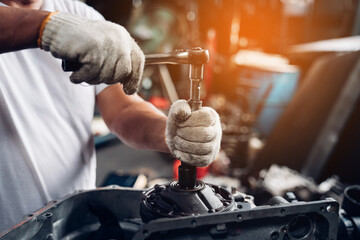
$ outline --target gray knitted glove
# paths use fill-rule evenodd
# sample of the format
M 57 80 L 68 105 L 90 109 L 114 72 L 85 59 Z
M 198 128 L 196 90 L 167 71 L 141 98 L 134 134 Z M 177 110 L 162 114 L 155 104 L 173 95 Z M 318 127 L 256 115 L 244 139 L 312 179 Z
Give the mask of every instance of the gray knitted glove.
M 213 108 L 203 107 L 199 111 L 192 112 L 188 102 L 184 100 L 177 100 L 171 107 L 168 117 L 166 132 L 166 142 L 168 147 L 173 155 L 180 160 L 193 166 L 202 167 L 209 165 L 215 158 L 219 151 L 222 133 L 219 116 Z
M 43 50 L 51 52 L 54 57 L 79 62 L 83 65 L 79 70 L 72 73 L 70 80 L 74 83 L 86 82 L 90 84 L 97 84 L 101 83 L 112 84 L 119 82 L 123 84 L 124 92 L 128 94 L 132 94 L 136 92 L 143 73 L 144 63 L 144 54 L 132 38 L 125 28 L 117 24 L 101 20 L 93 20 L 67 13 L 59 12 L 51 16 L 49 21 L 46 24 L 40 37 L 41 41 L 40 45 Z

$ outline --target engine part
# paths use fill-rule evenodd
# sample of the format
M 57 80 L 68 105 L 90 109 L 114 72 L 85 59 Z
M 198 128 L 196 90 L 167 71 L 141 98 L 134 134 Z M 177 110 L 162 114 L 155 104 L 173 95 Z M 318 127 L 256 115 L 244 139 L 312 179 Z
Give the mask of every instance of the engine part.
M 342 208 L 340 212 L 340 219 L 341 219 L 339 228 L 338 239 L 347 240 L 353 240 L 360 239 L 360 185 L 353 185 L 355 186 L 350 186 L 345 189 L 344 194 L 342 205 Z
M 292 240 L 304 239 L 331 239 L 335 240 L 337 235 L 339 206 L 337 202 L 331 199 L 311 202 L 300 202 L 288 203 L 284 201 L 275 201 L 275 205 L 270 205 L 255 207 L 252 201 L 252 197 L 232 190 L 234 198 L 234 203 L 232 211 L 198 215 L 193 215 L 175 218 L 162 218 L 150 221 L 146 223 L 141 220 L 139 213 L 139 207 L 143 191 L 113 186 L 75 193 L 61 200 L 49 202 L 44 208 L 26 216 L 25 220 L 0 236 L 0 240 L 28 239 L 37 240 L 56 240 L 60 239 L 73 240 L 87 239 L 91 240 L 124 239 L 243 239 L 251 240 L 266 239 Z
M 163 217 L 172 218 L 170 217 L 188 216 L 219 212 L 227 212 L 234 209 L 234 199 L 231 193 L 224 188 L 218 186 L 202 183 L 204 182 L 198 180 L 196 183 L 194 188 L 190 190 L 182 188 L 176 180 L 166 185 L 158 185 L 144 193 L 141 203 L 140 214 L 143 221 L 148 222 L 151 220 Z

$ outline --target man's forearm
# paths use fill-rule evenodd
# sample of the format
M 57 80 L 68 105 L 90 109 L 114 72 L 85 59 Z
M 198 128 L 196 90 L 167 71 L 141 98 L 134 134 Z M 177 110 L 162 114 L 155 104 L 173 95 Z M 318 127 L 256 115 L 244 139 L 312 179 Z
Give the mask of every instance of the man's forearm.
M 145 101 L 136 94 L 129 96 L 124 93 L 121 85 L 115 84 L 104 89 L 97 97 L 97 105 L 105 122 L 111 131 L 117 135 L 124 143 L 137 148 L 169 152 L 169 150 L 165 142 L 165 133 L 167 117 L 159 110 L 149 103 Z
M 154 150 L 164 152 L 170 152 L 165 142 L 165 135 L 166 123 L 167 117 L 164 115 L 150 103 L 143 101 L 134 104 L 123 110 L 122 115 L 119 120 L 113 123 L 111 130 L 117 134 L 119 138 L 127 144 L 134 147 L 144 149 Z
M 0 53 L 14 51 L 28 48 L 32 48 L 37 47 L 36 41 L 38 37 L 40 25 L 49 13 L 45 11 L 25 9 L 9 7 L 0 7 L 0 15 L 1 19 L 0 24 Z

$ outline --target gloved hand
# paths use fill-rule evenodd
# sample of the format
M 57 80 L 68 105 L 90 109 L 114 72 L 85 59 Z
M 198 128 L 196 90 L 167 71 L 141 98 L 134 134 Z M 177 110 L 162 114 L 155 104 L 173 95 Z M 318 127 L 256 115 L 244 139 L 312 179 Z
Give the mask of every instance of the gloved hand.
M 93 20 L 67 13 L 61 12 L 57 12 L 47 18 L 44 22 L 40 31 L 38 43 L 43 50 L 51 52 L 54 57 L 82 63 L 82 67 L 78 70 L 72 73 L 70 80 L 74 83 L 86 82 L 90 84 L 97 84 L 101 83 L 112 84 L 119 82 L 123 84 L 124 93 L 131 94 L 136 92 L 142 76 L 144 65 L 144 54 L 125 28 L 117 24 L 106 21 L 98 20 Z
M 183 100 L 178 100 L 171 106 L 166 127 L 166 142 L 169 149 L 174 156 L 185 163 L 198 167 L 204 167 L 210 164 L 215 158 L 219 151 L 222 133 L 219 116 L 213 108 L 203 107 L 197 111 L 191 112 L 191 109 L 187 101 Z

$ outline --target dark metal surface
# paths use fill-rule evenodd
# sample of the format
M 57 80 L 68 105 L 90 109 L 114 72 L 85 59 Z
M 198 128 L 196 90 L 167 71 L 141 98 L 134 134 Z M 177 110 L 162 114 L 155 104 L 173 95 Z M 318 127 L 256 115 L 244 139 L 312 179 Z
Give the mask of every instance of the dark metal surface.
M 125 219 L 131 218 L 135 219 L 139 218 L 139 208 L 142 191 L 125 188 L 112 186 L 91 191 L 80 191 L 68 196 L 63 199 L 49 202 L 45 207 L 24 217 L 24 221 L 20 223 L 12 229 L 0 235 L 0 240 L 8 240 L 31 239 L 35 240 L 68 239 L 100 239 L 95 237 L 107 228 L 113 232 L 118 232 L 119 226 L 124 230 L 123 224 L 127 226 L 124 228 L 138 229 L 138 224 L 130 221 L 126 223 L 122 223 Z M 122 231 L 125 239 L 131 239 L 129 235 L 130 230 Z M 117 237 L 105 238 L 105 234 L 102 239 L 122 239 Z M 109 221 L 103 221 L 103 219 L 109 219 Z
M 346 188 L 344 192 L 344 195 L 342 203 L 342 208 L 340 212 L 340 224 L 339 228 L 338 239 L 345 240 L 353 240 L 360 239 L 360 185 L 354 185 Z
M 142 191 L 111 186 L 95 190 L 75 193 L 61 200 L 48 203 L 44 208 L 26 217 L 25 221 L 19 224 L 4 234 L 0 236 L 1 240 L 27 239 L 40 240 L 62 239 L 73 240 L 87 239 L 91 240 L 98 239 L 104 240 L 109 239 L 245 239 L 249 240 L 270 239 L 330 239 L 335 240 L 337 234 L 339 204 L 332 199 L 310 202 L 285 203 L 272 206 L 266 206 L 254 207 L 250 196 L 235 197 L 234 208 L 229 212 L 195 215 L 176 218 L 162 218 L 145 223 L 140 219 L 139 212 Z
M 160 219 L 150 222 L 142 227 L 140 231 L 135 234 L 134 239 L 236 239 L 245 239 L 249 240 L 262 239 L 336 239 L 337 225 L 337 215 L 334 211 L 338 207 L 337 203 L 331 200 L 319 201 L 320 202 L 287 204 L 271 207 L 267 206 L 250 209 L 240 209 L 230 212 L 187 217 L 172 219 Z

